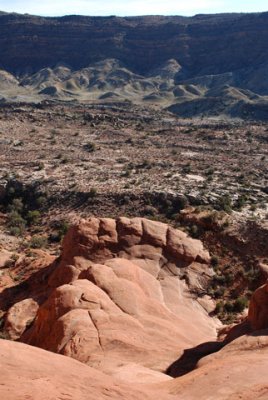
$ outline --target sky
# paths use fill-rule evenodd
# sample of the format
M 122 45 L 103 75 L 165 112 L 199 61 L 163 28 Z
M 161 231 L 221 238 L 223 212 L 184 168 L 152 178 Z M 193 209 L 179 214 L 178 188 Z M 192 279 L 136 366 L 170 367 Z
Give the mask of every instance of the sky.
M 268 4 L 267 0 L 177 0 L 42 0 L 0 0 L 0 11 L 23 13 L 46 16 L 58 16 L 74 14 L 81 15 L 108 16 L 107 15 L 127 16 L 146 15 L 183 15 L 188 16 L 203 13 L 240 12 L 251 12 L 268 11 Z

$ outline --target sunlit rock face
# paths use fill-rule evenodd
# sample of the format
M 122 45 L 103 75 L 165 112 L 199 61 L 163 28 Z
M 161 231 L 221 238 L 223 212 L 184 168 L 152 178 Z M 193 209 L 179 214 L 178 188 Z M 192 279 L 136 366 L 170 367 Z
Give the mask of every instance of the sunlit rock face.
M 64 239 L 62 254 L 54 271 L 48 278 L 49 290 L 53 289 L 45 302 L 41 304 L 33 324 L 21 337 L 24 342 L 55 352 L 67 355 L 97 368 L 110 372 L 123 365 L 133 363 L 159 371 L 164 371 L 174 359 L 179 357 L 184 348 L 216 338 L 216 331 L 219 321 L 210 317 L 204 305 L 207 299 L 199 300 L 198 293 L 203 291 L 213 273 L 209 265 L 210 257 L 200 241 L 189 238 L 186 234 L 161 223 L 139 218 L 120 218 L 116 220 L 105 218 L 90 218 L 71 228 Z

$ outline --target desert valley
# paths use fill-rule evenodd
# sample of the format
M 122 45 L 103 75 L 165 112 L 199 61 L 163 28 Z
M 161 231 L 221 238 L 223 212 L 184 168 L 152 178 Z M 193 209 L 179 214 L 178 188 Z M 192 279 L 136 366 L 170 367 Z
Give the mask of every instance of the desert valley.
M 268 167 L 268 53 L 266 44 L 268 13 L 197 15 L 193 17 L 96 17 L 70 16 L 49 18 L 0 12 L 0 366 L 0 397 L 4 400 L 88 400 L 92 399 L 235 400 L 268 400 L 268 383 L 265 371 L 268 366 Z

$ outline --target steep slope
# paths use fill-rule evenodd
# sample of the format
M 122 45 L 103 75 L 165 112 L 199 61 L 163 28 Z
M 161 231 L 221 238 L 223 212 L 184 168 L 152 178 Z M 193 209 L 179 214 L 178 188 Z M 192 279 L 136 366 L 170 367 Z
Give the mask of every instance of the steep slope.
M 43 18 L 26 15 L 10 14 L 0 15 L 1 20 L 0 37 L 0 55 L 2 68 L 14 73 L 30 71 L 35 72 L 42 68 L 56 65 L 60 62 L 70 65 L 74 69 L 80 69 L 105 58 L 113 58 L 118 59 L 130 69 L 140 74 L 153 69 L 171 59 L 175 59 L 183 67 L 178 76 L 179 80 L 183 71 L 186 76 L 217 74 L 248 68 L 253 68 L 267 61 L 268 52 L 266 44 L 268 13 L 257 13 L 255 14 L 234 14 L 200 15 L 188 18 L 184 17 L 170 17 L 154 16 L 125 18 L 111 17 L 94 17 L 68 16 L 60 18 Z
M 203 116 L 235 117 L 268 120 L 268 83 L 267 79 L 268 51 L 266 46 L 268 13 L 200 15 L 188 18 L 176 16 L 170 17 L 156 16 L 134 17 L 129 18 L 68 16 L 59 18 L 46 18 L 24 15 L 2 13 L 0 17 L 0 66 L 3 71 L 0 80 L 0 90 L 3 97 L 12 101 L 38 101 L 48 98 L 56 98 L 62 100 L 78 100 L 82 102 L 106 101 L 115 102 L 127 100 L 136 103 L 143 103 L 166 108 L 182 117 Z M 3 79 L 3 74 L 11 73 L 18 77 L 19 86 L 9 80 L 8 86 L 12 83 L 14 91 L 7 91 L 7 79 Z
M 163 371 L 178 352 L 187 345 L 215 337 L 216 323 L 212 321 L 194 298 L 187 299 L 187 286 L 177 277 L 174 256 L 183 270 L 192 270 L 193 278 L 200 268 L 203 273 L 211 274 L 206 264 L 209 259 L 208 254 L 204 252 L 200 243 L 187 238 L 181 233 L 168 229 L 166 225 L 138 219 L 131 220 L 121 219 L 117 222 L 107 219 L 92 219 L 72 229 L 66 237 L 61 262 L 50 280 L 50 284 L 58 287 L 45 304 L 42 305 L 32 328 L 23 338 L 26 342 L 69 355 L 92 365 L 97 364 L 102 370 L 114 370 L 123 363 L 134 363 Z M 47 329 L 53 330 L 50 340 L 46 334 Z M 80 321 L 76 327 L 72 323 L 74 318 Z M 47 311 L 55 308 L 55 316 Z M 187 335 L 190 328 L 191 336 Z M 113 259 L 116 254 L 119 258 Z
M 89 258 L 102 259 L 108 257 L 117 249 L 118 243 L 115 239 L 112 220 L 96 219 L 85 222 L 72 229 L 66 239 L 61 262 L 50 277 L 50 285 L 60 281 L 74 279 L 72 283 L 59 286 L 39 309 L 36 320 L 42 320 L 37 334 L 51 343 L 65 333 L 64 344 L 69 347 L 71 358 L 55 354 L 20 343 L 4 340 L 0 340 L 0 355 L 2 371 L 0 378 L 0 394 L 3 399 L 26 398 L 38 400 L 87 399 L 139 399 L 152 400 L 158 397 L 164 400 L 208 400 L 212 399 L 219 400 L 266 400 L 268 393 L 266 372 L 268 365 L 268 329 L 268 283 L 255 291 L 251 300 L 248 319 L 231 329 L 223 342 L 202 343 L 185 351 L 180 358 L 180 362 L 186 361 L 184 355 L 210 347 L 210 351 L 204 352 L 199 360 L 189 373 L 174 379 L 139 364 L 125 362 L 132 352 L 129 348 L 122 351 L 122 336 L 130 342 L 137 334 L 137 313 L 133 310 L 139 305 L 140 323 L 149 322 L 153 333 L 151 338 L 153 347 L 161 344 L 156 342 L 159 326 L 156 322 L 159 317 L 159 292 L 152 293 L 153 282 L 152 267 L 155 263 L 150 263 L 142 258 L 135 261 L 140 267 L 125 259 L 112 259 L 105 265 L 93 263 Z M 117 231 L 128 249 L 142 245 L 134 244 L 139 238 L 138 219 L 128 220 L 123 218 L 118 225 Z M 144 229 L 142 236 L 164 248 L 163 238 L 166 226 L 160 224 L 152 225 L 143 219 Z M 182 242 L 183 246 L 172 246 L 173 250 L 188 249 L 181 260 L 205 256 L 199 242 L 190 240 L 184 237 Z M 98 339 L 102 349 L 94 369 L 90 365 L 95 356 L 93 326 L 83 325 L 86 320 L 83 316 L 83 312 L 91 318 L 99 333 Z M 124 306 L 132 309 L 132 332 L 128 331 L 127 310 L 116 311 L 115 307 L 121 297 Z M 115 283 L 115 279 L 111 279 L 111 274 L 107 278 L 107 265 L 121 280 L 115 293 L 111 288 Z M 81 357 L 81 347 L 90 349 L 91 353 L 82 363 L 73 359 Z M 151 295 L 150 319 L 144 308 L 146 292 Z M 98 370 L 104 369 L 101 360 L 107 352 L 111 362 L 106 369 L 107 375 Z M 146 355 L 150 366 L 153 356 L 157 360 L 159 349 L 155 347 Z M 121 335 L 111 328 L 117 316 L 120 320 Z M 143 293 L 137 291 L 138 299 L 133 298 L 134 282 L 138 282 Z M 58 314 L 63 314 L 59 319 L 57 336 L 52 319 Z M 119 349 L 118 353 L 117 366 L 113 361 L 112 347 Z M 85 280 L 75 279 L 78 270 L 88 276 Z M 162 341 L 171 340 L 175 330 L 170 330 L 168 335 L 162 337 Z M 166 324 L 168 320 L 170 303 L 165 300 Z M 198 253 L 190 253 L 187 243 L 193 246 Z M 206 319 L 194 321 L 203 330 L 202 324 Z M 152 273 L 146 274 L 144 269 L 146 263 Z M 175 311 L 171 316 L 175 325 L 177 321 Z M 187 324 L 189 341 L 193 333 Z M 111 299 L 109 315 L 105 314 Z M 177 239 L 182 239 L 180 233 L 176 232 Z M 46 326 L 49 317 L 51 330 Z M 73 265 L 66 265 L 68 260 L 73 261 Z M 125 302 L 128 297 L 132 297 L 132 302 Z M 179 313 L 182 305 L 177 303 Z M 158 300 L 158 310 L 154 307 Z M 183 326 L 178 325 L 179 330 L 183 330 Z M 194 318 L 194 309 L 190 316 Z M 157 227 L 158 235 L 153 229 Z
M 190 238 L 183 232 L 173 229 L 164 224 L 138 218 L 131 219 L 121 218 L 117 220 L 91 218 L 70 229 L 64 241 L 62 255 L 55 263 L 48 277 L 44 278 L 47 285 L 45 301 L 43 289 L 40 297 L 32 292 L 29 297 L 12 306 L 6 316 L 5 331 L 10 337 L 17 338 L 29 344 L 69 356 L 110 374 L 128 375 L 127 371 L 132 370 L 132 377 L 146 368 L 150 376 L 152 370 L 162 372 L 177 358 L 181 355 L 185 347 L 191 347 L 202 342 L 215 339 L 219 321 L 210 317 L 207 310 L 213 308 L 213 302 L 206 297 L 202 297 L 202 293 L 213 273 L 209 265 L 210 258 L 208 252 L 204 250 L 201 242 Z

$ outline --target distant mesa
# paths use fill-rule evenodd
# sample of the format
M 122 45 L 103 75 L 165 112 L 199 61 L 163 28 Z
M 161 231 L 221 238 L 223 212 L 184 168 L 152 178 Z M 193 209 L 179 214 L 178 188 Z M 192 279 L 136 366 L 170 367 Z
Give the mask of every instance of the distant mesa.
M 0 57 L 1 61 L 0 82 L 0 95 L 10 101 L 22 98 L 37 102 L 45 98 L 77 99 L 81 102 L 89 102 L 109 99 L 119 101 L 128 100 L 135 104 L 149 103 L 160 108 L 165 108 L 183 118 L 223 116 L 221 117 L 268 120 L 268 80 L 267 76 L 268 56 L 267 40 L 268 32 L 268 13 L 199 15 L 193 17 L 161 16 L 129 17 L 130 18 L 70 16 L 58 18 L 48 18 L 25 15 L 2 13 L 0 28 Z

